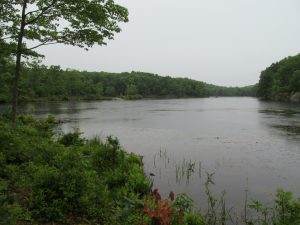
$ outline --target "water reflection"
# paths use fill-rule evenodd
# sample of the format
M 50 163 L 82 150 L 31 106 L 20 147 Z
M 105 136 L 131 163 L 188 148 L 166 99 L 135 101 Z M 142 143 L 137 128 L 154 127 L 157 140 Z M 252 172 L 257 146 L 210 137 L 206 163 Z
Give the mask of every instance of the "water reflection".
M 82 102 L 75 102 L 69 101 L 71 102 L 51 102 L 41 103 L 43 102 L 35 103 L 31 103 L 23 104 L 20 106 L 21 110 L 20 109 L 21 113 L 29 113 L 34 114 L 38 116 L 43 116 L 46 114 L 58 115 L 63 114 L 71 115 L 80 113 L 80 111 L 93 110 L 97 110 L 97 107 L 93 106 L 93 104 L 85 104 Z
M 277 124 L 279 125 L 273 125 L 272 127 L 285 131 L 288 135 L 300 135 L 300 126 L 298 125 L 283 125 Z
M 272 103 L 270 102 L 266 103 L 262 102 L 260 106 L 264 109 L 259 109 L 259 113 L 263 114 L 264 120 L 264 121 L 270 128 L 277 129 L 284 132 L 287 135 L 296 135 L 296 136 L 300 135 L 300 106 L 298 105 L 286 103 L 278 104 L 280 103 Z
M 295 116 L 300 115 L 300 112 L 296 110 L 288 109 L 262 109 L 264 110 L 259 110 L 259 112 L 264 114 L 278 116 L 289 117 L 291 118 Z

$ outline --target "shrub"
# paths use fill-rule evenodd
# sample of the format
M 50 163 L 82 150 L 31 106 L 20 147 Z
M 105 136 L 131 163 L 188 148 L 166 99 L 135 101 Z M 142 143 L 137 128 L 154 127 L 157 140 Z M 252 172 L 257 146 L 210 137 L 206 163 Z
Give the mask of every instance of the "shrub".
M 81 134 L 83 134 L 77 129 L 75 129 L 74 132 L 69 133 L 65 134 L 61 137 L 60 137 L 58 141 L 62 144 L 67 147 L 70 146 L 81 146 L 87 141 L 83 138 L 81 138 Z
M 78 224 L 124 224 L 118 213 L 120 210 L 119 203 L 125 197 L 129 199 L 139 199 L 149 186 L 149 182 L 143 173 L 141 158 L 132 154 L 128 154 L 121 148 L 117 139 L 109 136 L 105 142 L 95 139 L 89 141 L 80 137 L 79 131 L 61 136 L 58 132 L 55 119 L 51 117 L 41 120 L 36 120 L 29 116 L 20 116 L 14 125 L 7 120 L 0 120 L 1 129 L 0 138 L 0 224 L 47 224 L 51 223 Z M 137 210 L 133 210 L 131 215 L 126 218 L 132 221 L 137 220 L 141 214 Z M 52 137 L 59 135 L 58 140 Z
M 190 212 L 190 213 L 185 214 L 183 221 L 183 225 L 205 225 L 205 221 L 203 217 L 201 215 L 194 212 Z

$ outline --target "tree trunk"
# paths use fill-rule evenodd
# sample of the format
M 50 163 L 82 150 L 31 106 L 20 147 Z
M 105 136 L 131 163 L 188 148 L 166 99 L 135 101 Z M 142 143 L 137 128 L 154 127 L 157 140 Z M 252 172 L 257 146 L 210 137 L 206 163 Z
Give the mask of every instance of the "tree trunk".
M 19 34 L 18 37 L 18 42 L 16 52 L 16 61 L 15 76 L 15 80 L 13 96 L 12 107 L 12 118 L 13 122 L 15 122 L 17 113 L 18 100 L 19 90 L 19 84 L 21 69 L 21 65 L 22 49 L 24 33 L 25 28 L 26 24 L 26 9 L 28 1 L 29 0 L 23 0 L 22 12 L 22 16 Z

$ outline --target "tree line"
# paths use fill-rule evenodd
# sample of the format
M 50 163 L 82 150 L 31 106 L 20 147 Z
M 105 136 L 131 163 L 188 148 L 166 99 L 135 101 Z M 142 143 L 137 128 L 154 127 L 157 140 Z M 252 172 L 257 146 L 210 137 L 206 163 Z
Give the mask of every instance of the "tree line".
M 64 70 L 57 66 L 52 66 L 48 67 L 36 64 L 30 64 L 32 65 L 23 67 L 23 73 L 20 81 L 19 96 L 19 101 L 32 101 L 44 99 L 49 100 L 60 100 L 85 99 L 90 100 L 101 99 L 105 99 L 113 97 L 121 97 L 129 99 L 152 98 L 172 98 L 195 97 L 222 96 L 251 96 L 255 95 L 254 87 L 250 86 L 242 88 L 236 87 L 225 87 L 212 85 L 199 81 L 194 80 L 187 78 L 173 78 L 169 76 L 160 76 L 155 74 L 140 72 L 106 73 L 108 72 L 92 72 L 72 70 L 68 69 Z M 9 61 L 1 59 L 1 75 L 0 80 L 1 84 L 0 91 L 0 102 L 10 102 L 12 98 L 11 94 L 11 90 L 13 82 L 13 73 L 14 65 L 9 63 Z
M 214 97 L 223 96 L 227 97 L 242 96 L 248 96 L 255 97 L 257 94 L 257 84 L 253 85 L 246 86 L 242 87 L 227 87 L 214 85 L 210 84 L 206 84 L 206 88 L 209 96 L 216 96 Z
M 260 79 L 258 86 L 258 96 L 265 100 L 288 101 L 296 101 L 300 102 L 300 54 L 296 55 L 285 58 L 278 62 L 272 64 L 263 71 L 261 72 Z

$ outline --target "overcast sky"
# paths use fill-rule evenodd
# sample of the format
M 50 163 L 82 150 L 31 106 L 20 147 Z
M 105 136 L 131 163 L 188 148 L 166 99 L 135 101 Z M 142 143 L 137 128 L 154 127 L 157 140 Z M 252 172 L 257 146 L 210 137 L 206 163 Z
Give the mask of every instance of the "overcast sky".
M 48 65 L 59 65 L 63 68 L 71 68 L 90 71 L 106 71 L 110 72 L 141 71 L 176 77 L 186 77 L 219 85 L 234 86 L 241 86 L 253 84 L 258 81 L 260 72 L 272 63 L 290 55 L 294 55 L 300 52 L 300 0 L 117 0 L 118 3 L 128 8 L 130 22 L 122 25 L 122 32 L 116 35 L 114 40 L 109 41 L 107 46 L 102 47 L 96 46 L 87 52 L 79 48 L 66 46 L 44 47 L 39 50 L 46 56 L 44 63 Z

